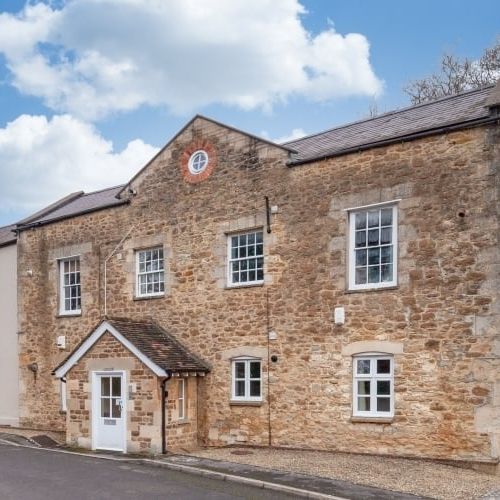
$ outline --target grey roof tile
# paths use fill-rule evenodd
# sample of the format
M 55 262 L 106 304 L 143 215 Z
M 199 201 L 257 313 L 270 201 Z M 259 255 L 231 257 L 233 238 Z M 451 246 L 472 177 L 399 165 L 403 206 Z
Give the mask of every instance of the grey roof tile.
M 284 143 L 297 151 L 297 155 L 292 155 L 291 164 L 297 163 L 340 154 L 351 151 L 364 146 L 373 145 L 382 142 L 452 125 L 489 117 L 489 111 L 485 104 L 488 97 L 494 90 L 494 86 L 490 86 L 471 91 L 430 102 L 386 113 L 370 119 L 359 121 Z
M 109 207 L 121 205 L 128 202 L 125 200 L 116 198 L 117 193 L 122 190 L 123 185 L 113 187 L 89 193 L 79 192 L 64 198 L 59 202 L 52 205 L 52 209 L 44 209 L 40 211 L 38 217 L 32 216 L 18 223 L 19 228 L 43 224 L 66 218 L 72 217 L 89 212 Z
M 17 227 L 14 225 L 10 225 L 8 226 L 0 227 L 0 247 L 8 245 L 15 243 L 17 239 L 16 234 L 12 231 Z

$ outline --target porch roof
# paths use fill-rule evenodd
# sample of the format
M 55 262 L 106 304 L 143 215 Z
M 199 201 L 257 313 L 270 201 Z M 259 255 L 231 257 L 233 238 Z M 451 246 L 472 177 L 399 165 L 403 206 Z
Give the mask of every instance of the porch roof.
M 193 353 L 173 336 L 157 324 L 151 321 L 136 321 L 125 319 L 106 319 L 99 324 L 72 352 L 66 359 L 55 368 L 53 373 L 59 378 L 64 376 L 107 331 L 112 335 L 143 363 L 159 376 L 166 376 L 170 373 L 181 372 L 200 372 L 204 373 L 210 370 L 209 365 Z

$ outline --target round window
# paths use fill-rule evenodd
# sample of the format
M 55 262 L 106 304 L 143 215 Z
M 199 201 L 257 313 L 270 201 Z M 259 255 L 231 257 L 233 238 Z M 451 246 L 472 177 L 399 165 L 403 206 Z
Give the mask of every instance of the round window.
M 205 170 L 208 164 L 208 156 L 205 150 L 198 150 L 191 155 L 189 159 L 188 166 L 189 170 L 191 174 L 195 175 L 199 174 Z

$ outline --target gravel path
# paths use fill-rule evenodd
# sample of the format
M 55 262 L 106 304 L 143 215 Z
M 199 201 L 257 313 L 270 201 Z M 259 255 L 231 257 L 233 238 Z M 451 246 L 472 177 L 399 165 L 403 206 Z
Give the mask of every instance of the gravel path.
M 327 452 L 248 448 L 211 448 L 190 452 L 195 456 L 258 466 L 348 481 L 355 483 L 440 499 L 453 500 L 467 500 L 483 498 L 500 500 L 500 477 L 424 460 L 413 460 Z

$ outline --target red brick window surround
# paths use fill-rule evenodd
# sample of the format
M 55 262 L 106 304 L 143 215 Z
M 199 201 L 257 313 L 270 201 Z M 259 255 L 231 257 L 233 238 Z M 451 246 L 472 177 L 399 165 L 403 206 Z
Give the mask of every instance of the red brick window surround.
M 190 183 L 198 183 L 203 181 L 210 176 L 217 164 L 217 154 L 213 145 L 207 140 L 200 139 L 195 141 L 194 141 L 186 147 L 181 157 L 181 168 L 182 174 L 185 180 Z

